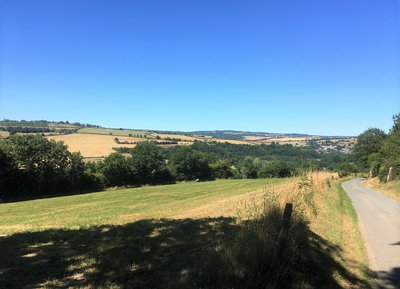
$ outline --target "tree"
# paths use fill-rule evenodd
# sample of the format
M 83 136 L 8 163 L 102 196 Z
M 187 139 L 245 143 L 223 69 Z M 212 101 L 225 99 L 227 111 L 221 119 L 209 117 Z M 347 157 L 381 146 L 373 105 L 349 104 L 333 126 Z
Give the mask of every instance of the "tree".
M 165 160 L 161 154 L 160 150 L 155 143 L 149 142 L 143 142 L 136 145 L 136 146 L 131 152 L 132 157 L 129 160 L 129 165 L 134 173 L 136 180 L 139 184 L 152 184 L 169 182 L 173 181 L 171 175 L 167 168 Z
M 17 185 L 20 183 L 18 181 L 19 177 L 19 172 L 16 164 L 12 158 L 7 150 L 6 143 L 0 140 L 0 201 L 3 199 L 8 199 L 17 197 L 18 193 L 18 189 Z
M 262 178 L 284 178 L 292 176 L 294 173 L 294 169 L 289 166 L 286 162 L 280 161 L 276 161 L 278 162 L 265 162 L 259 171 L 258 176 Z
M 360 161 L 362 166 L 370 169 L 374 171 L 379 170 L 379 166 L 380 165 L 376 164 L 377 155 L 380 151 L 385 140 L 387 136 L 383 130 L 376 128 L 370 128 L 358 136 L 357 141 L 354 147 L 354 152 L 357 157 Z
M 243 161 L 239 164 L 239 169 L 244 179 L 245 178 L 250 178 L 252 179 L 257 178 L 258 173 L 258 169 L 257 165 L 260 163 L 255 159 L 249 156 L 246 156 Z
M 113 153 L 104 159 L 104 161 L 98 164 L 98 171 L 105 176 L 106 185 L 111 186 L 116 186 L 132 184 L 134 180 L 132 172 L 125 157 L 118 153 Z
M 29 182 L 28 186 L 34 192 L 46 193 L 54 191 L 63 191 L 68 185 L 68 169 L 71 159 L 71 153 L 67 150 L 67 146 L 62 142 L 56 142 L 53 140 L 49 140 L 37 134 L 38 135 L 14 135 L 9 138 L 10 155 L 18 166 Z
M 215 162 L 210 164 L 210 168 L 212 169 L 213 175 L 215 178 L 226 179 L 231 178 L 234 176 L 231 166 L 232 168 L 232 166 L 229 161 L 222 159 L 220 159 Z
M 195 179 L 203 180 L 207 180 L 212 178 L 212 172 L 208 160 L 208 156 L 200 152 L 196 151 L 189 147 L 179 147 L 175 152 L 172 158 L 171 165 L 171 169 L 173 173 L 177 180 L 197 180 Z
M 385 180 L 388 173 L 389 168 L 391 167 L 393 168 L 393 172 L 396 177 L 400 176 L 400 114 L 396 114 L 393 118 L 394 123 L 387 137 L 384 141 L 381 149 L 380 156 L 381 161 L 382 165 L 379 171 L 379 176 L 381 180 Z
M 339 168 L 338 173 L 339 177 L 346 177 L 354 173 L 357 173 L 357 166 L 356 164 L 351 162 L 346 162 L 348 163 L 342 163 Z

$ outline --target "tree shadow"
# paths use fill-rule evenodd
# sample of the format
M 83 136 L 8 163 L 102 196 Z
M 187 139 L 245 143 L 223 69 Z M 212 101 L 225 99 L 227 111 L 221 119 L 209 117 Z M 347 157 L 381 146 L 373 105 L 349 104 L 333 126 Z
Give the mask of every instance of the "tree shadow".
M 387 288 L 400 289 L 400 267 L 396 267 L 394 268 L 388 272 L 382 271 L 376 272 L 377 277 L 378 281 L 378 288 L 381 289 Z
M 271 288 L 342 288 L 334 276 L 338 274 L 345 280 L 359 288 L 369 286 L 349 272 L 333 258 L 341 254 L 340 249 L 309 231 L 307 227 L 300 228 L 306 233 L 306 240 L 296 244 L 296 250 L 299 254 L 292 258 L 288 258 L 289 248 L 285 252 L 283 257 L 295 261 L 286 262 L 283 271 L 281 264 L 280 269 L 269 267 L 270 250 L 261 250 L 257 240 L 250 238 L 245 242 L 240 241 L 239 234 L 243 234 L 244 227 L 251 225 L 252 220 L 240 224 L 232 218 L 221 218 L 143 220 L 119 226 L 107 225 L 74 230 L 68 229 L 51 229 L 39 232 L 20 233 L 9 236 L 0 237 L 0 288 L 35 288 L 39 287 L 54 288 L 84 287 L 91 288 Z M 237 254 L 234 250 L 245 252 L 253 251 L 254 258 L 259 258 L 257 266 L 240 270 L 247 264 L 245 258 L 236 258 Z M 276 236 L 271 236 L 273 245 Z M 254 275 L 247 272 L 257 271 Z

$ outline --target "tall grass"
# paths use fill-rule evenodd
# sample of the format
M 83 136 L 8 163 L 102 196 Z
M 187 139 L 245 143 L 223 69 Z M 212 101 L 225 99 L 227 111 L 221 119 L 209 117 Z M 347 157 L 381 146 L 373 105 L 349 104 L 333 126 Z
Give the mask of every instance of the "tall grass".
M 367 276 L 362 272 L 354 272 L 345 261 L 350 261 L 343 257 L 344 243 L 336 243 L 324 238 L 325 232 L 320 226 L 320 221 L 327 221 L 319 216 L 319 210 L 333 210 L 337 212 L 337 218 L 341 218 L 340 211 L 342 207 L 327 208 L 325 202 L 327 195 L 334 195 L 342 199 L 341 192 L 337 192 L 337 187 L 332 187 L 332 182 L 337 183 L 338 175 L 324 172 L 316 172 L 304 174 L 291 180 L 276 191 L 266 191 L 264 201 L 261 205 L 251 201 L 240 211 L 238 220 L 240 227 L 232 243 L 228 245 L 223 253 L 227 261 L 225 265 L 227 276 L 223 279 L 240 280 L 238 288 L 350 288 L 354 285 L 358 288 L 369 288 L 369 282 Z M 281 227 L 284 204 L 288 202 L 292 203 L 294 208 L 288 236 L 281 258 L 276 262 L 272 259 Z M 356 267 L 361 270 L 365 269 L 363 263 Z M 347 212 L 353 217 L 355 210 Z M 337 260 L 341 258 L 347 260 Z

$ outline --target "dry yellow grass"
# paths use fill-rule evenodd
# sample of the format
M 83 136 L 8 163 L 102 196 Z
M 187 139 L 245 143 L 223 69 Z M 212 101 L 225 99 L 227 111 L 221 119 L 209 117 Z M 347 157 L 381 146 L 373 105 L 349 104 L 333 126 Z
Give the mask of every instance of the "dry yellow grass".
M 363 183 L 365 184 L 365 185 L 375 190 L 388 196 L 389 197 L 394 199 L 400 201 L 400 182 L 399 180 L 395 180 L 387 183 L 381 183 L 377 177 L 369 179 Z
M 174 134 L 155 133 L 154 133 L 151 135 L 156 136 L 158 136 L 162 138 L 162 139 L 169 138 L 173 138 L 180 139 L 186 141 L 192 141 L 197 140 L 197 138 L 189 136 Z
M 4 138 L 9 136 L 9 132 L 5 131 L 0 131 L 0 138 Z
M 350 200 L 341 187 L 341 181 L 338 180 L 337 174 L 325 172 L 314 172 L 302 177 L 293 178 L 288 182 L 278 187 L 276 191 L 278 200 L 283 207 L 286 202 L 292 202 L 295 210 L 302 211 L 307 217 L 312 232 L 320 238 L 328 243 L 324 246 L 332 246 L 337 249 L 332 250 L 330 254 L 335 261 L 346 269 L 346 271 L 366 283 L 370 282 L 368 274 L 368 262 L 367 255 L 359 229 L 356 214 Z M 333 275 L 336 282 L 343 288 L 359 288 L 338 272 Z
M 178 144 L 187 145 L 189 141 L 190 142 L 194 142 L 196 140 L 198 141 L 211 142 L 215 141 L 220 143 L 224 143 L 226 142 L 234 144 L 249 144 L 249 142 L 245 141 L 235 140 L 223 139 L 219 139 L 208 137 L 194 136 L 190 136 L 180 135 L 170 134 L 154 133 L 151 135 L 155 136 L 159 136 L 162 138 L 173 138 L 180 139 L 183 141 Z
M 276 137 L 272 138 L 253 136 L 247 136 L 246 135 L 245 140 L 250 141 L 255 144 L 259 144 L 263 143 L 268 144 L 272 143 L 285 144 L 291 144 L 295 146 L 304 146 L 307 144 L 307 140 L 312 139 L 314 138 L 310 137 L 307 137 L 309 138 L 303 137 Z
M 134 144 L 117 144 L 114 140 L 115 136 L 100 135 L 90 134 L 69 134 L 67 135 L 48 136 L 47 139 L 52 139 L 58 141 L 63 141 L 68 147 L 71 152 L 80 152 L 84 158 L 98 158 L 105 157 L 114 152 L 113 147 L 129 147 L 131 148 L 135 146 Z M 122 141 L 124 140 L 133 141 L 143 141 L 143 139 L 130 138 L 120 137 L 118 138 Z
M 58 141 L 63 141 L 71 152 L 80 152 L 84 158 L 91 160 L 95 160 L 103 158 L 114 152 L 113 148 L 122 147 L 126 147 L 131 148 L 135 147 L 135 144 L 117 144 L 114 140 L 117 136 L 120 142 L 142 142 L 148 140 L 144 138 L 140 138 L 124 136 L 93 134 L 75 133 L 77 134 L 59 135 L 53 135 L 45 136 L 49 139 L 52 139 Z M 152 134 L 152 141 L 158 141 L 154 139 L 157 135 L 163 138 L 178 138 L 183 140 L 177 144 L 186 146 L 192 144 L 194 140 L 207 141 L 215 141 L 224 143 L 225 142 L 236 144 L 249 144 L 248 142 L 232 140 L 213 139 L 197 138 L 193 137 L 169 134 Z M 162 145 L 162 147 L 172 147 L 177 145 Z M 166 140 L 161 139 L 157 142 L 162 142 Z
M 221 139 L 209 139 L 210 142 L 214 141 L 220 143 L 224 143 L 239 144 L 252 145 L 254 144 L 249 142 L 237 140 Z

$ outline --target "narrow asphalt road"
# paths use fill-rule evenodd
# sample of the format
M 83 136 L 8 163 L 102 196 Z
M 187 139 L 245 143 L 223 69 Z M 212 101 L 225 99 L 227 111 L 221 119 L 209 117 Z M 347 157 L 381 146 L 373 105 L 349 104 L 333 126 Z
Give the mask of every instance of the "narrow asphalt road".
M 369 254 L 371 269 L 377 273 L 378 288 L 400 288 L 400 202 L 394 200 L 362 185 L 363 179 L 354 179 L 344 183 L 343 187 L 351 199 L 354 206 L 357 212 L 361 229 L 366 245 Z

